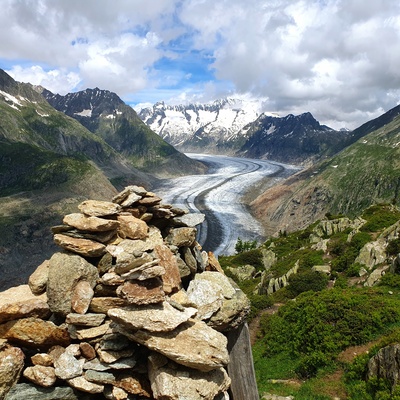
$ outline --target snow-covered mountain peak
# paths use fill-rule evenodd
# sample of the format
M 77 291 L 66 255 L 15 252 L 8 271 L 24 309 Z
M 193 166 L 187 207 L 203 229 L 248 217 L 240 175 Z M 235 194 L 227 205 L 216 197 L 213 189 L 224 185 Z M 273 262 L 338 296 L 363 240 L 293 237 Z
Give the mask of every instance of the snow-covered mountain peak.
M 138 111 L 139 117 L 154 131 L 174 146 L 179 146 L 197 136 L 200 131 L 202 137 L 206 136 L 210 138 L 227 139 L 231 138 L 236 135 L 243 127 L 257 119 L 261 114 L 261 102 L 231 97 L 219 99 L 209 103 L 192 103 L 184 105 L 168 105 L 163 102 L 158 102 L 151 107 L 147 107 Z

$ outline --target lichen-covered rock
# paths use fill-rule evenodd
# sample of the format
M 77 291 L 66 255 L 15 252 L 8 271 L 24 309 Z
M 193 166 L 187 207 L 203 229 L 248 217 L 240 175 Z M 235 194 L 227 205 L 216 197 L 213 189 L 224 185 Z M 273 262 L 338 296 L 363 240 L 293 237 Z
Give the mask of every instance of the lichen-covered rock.
M 158 399 L 173 400 L 185 399 L 196 400 L 212 400 L 220 393 L 228 390 L 230 383 L 230 379 L 223 368 L 219 368 L 209 372 L 198 371 L 180 366 L 170 362 L 164 357 L 157 354 L 152 354 L 149 358 L 149 374 L 153 396 Z
M 17 382 L 21 373 L 24 363 L 25 356 L 21 349 L 7 345 L 0 349 L 0 399 L 4 399 L 6 395 L 9 391 Z
M 119 332 L 125 335 L 132 340 L 145 346 L 152 350 L 160 353 L 179 364 L 199 370 L 204 371 L 208 371 L 228 365 L 229 360 L 229 355 L 227 349 L 227 340 L 224 335 L 209 327 L 202 321 L 185 322 L 172 331 L 159 333 L 142 330 L 134 332 L 128 332 L 122 327 L 118 325 L 114 328 Z
M 66 329 L 58 326 L 51 322 L 31 317 L 33 318 L 26 318 L 13 321 L 9 321 L 0 325 L 0 337 L 6 339 L 11 343 L 29 348 L 46 349 L 50 348 L 51 346 L 58 345 L 64 346 L 70 344 L 70 338 Z
M 72 311 L 72 307 L 71 303 L 74 290 L 78 283 L 83 280 L 89 282 L 90 286 L 94 288 L 99 277 L 97 269 L 94 265 L 88 262 L 83 258 L 77 255 L 60 253 L 56 253 L 50 258 L 49 273 L 47 288 L 48 303 L 52 312 L 66 315 Z
M 152 332 L 166 332 L 172 330 L 196 314 L 197 309 L 193 308 L 185 308 L 181 311 L 171 306 L 168 302 L 164 301 L 163 303 L 143 306 L 132 306 L 121 309 L 112 309 L 108 311 L 108 316 L 115 322 L 122 325 L 125 329 L 134 331 L 142 329 Z

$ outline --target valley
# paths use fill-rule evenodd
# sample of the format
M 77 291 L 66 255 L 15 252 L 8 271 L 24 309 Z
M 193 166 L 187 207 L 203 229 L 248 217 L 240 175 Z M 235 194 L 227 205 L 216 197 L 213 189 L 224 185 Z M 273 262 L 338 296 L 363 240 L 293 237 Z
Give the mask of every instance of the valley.
M 188 210 L 192 213 L 203 213 L 206 217 L 205 221 L 198 229 L 198 242 L 208 251 L 212 251 L 217 255 L 229 255 L 235 253 L 235 245 L 239 237 L 246 242 L 256 240 L 261 243 L 265 238 L 263 226 L 250 213 L 247 205 L 248 201 L 243 199 L 244 194 L 250 191 L 252 187 L 267 179 L 275 183 L 299 170 L 294 166 L 261 160 L 191 153 L 186 153 L 189 157 L 209 165 L 209 170 L 207 174 L 199 175 L 191 175 L 161 181 L 161 185 L 154 188 L 155 192 L 166 202 Z

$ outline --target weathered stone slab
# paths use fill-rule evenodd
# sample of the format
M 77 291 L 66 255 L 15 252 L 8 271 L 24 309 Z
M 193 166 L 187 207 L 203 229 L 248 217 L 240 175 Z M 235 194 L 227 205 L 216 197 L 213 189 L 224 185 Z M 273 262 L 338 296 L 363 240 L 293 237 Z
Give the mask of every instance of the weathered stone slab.
M 119 204 L 123 205 L 125 207 L 132 205 L 134 203 L 130 203 L 128 199 L 130 195 L 135 194 L 139 197 L 138 200 L 140 199 L 147 194 L 147 190 L 143 187 L 134 185 L 132 185 L 125 187 L 122 191 L 115 196 L 113 197 L 112 201 Z
M 128 281 L 118 288 L 117 291 L 118 296 L 127 300 L 131 304 L 136 304 L 141 305 L 158 303 L 162 302 L 165 298 L 165 293 L 162 287 L 162 282 L 159 278 L 155 278 L 142 281 Z
M 91 301 L 94 295 L 94 291 L 92 287 L 93 282 L 90 283 L 86 280 L 82 280 L 78 282 L 73 290 L 71 298 L 71 309 L 77 313 L 82 314 L 86 313 L 89 307 Z
M 103 335 L 107 333 L 109 329 L 110 325 L 110 321 L 106 321 L 105 323 L 97 327 L 90 328 L 84 329 L 76 329 L 75 333 L 77 338 L 81 340 L 87 340 L 95 338 Z
M 125 239 L 121 241 L 118 245 L 108 245 L 107 250 L 112 256 L 116 258 L 117 265 L 122 264 L 127 264 L 133 261 L 134 258 L 139 257 L 145 252 L 154 250 L 155 245 L 163 245 L 163 239 L 160 231 L 158 228 L 151 226 L 149 229 L 148 237 L 143 240 L 139 240 Z
M 231 381 L 224 368 L 219 368 L 208 372 L 204 372 L 185 368 L 170 362 L 160 355 L 154 353 L 149 358 L 149 376 L 154 397 L 159 399 L 172 400 L 186 399 L 195 400 L 213 400 L 218 394 L 228 390 Z
M 206 270 L 211 271 L 216 271 L 221 273 L 224 274 L 224 272 L 217 258 L 214 254 L 213 252 L 208 252 L 208 264 L 206 268 Z
M 33 384 L 21 383 L 14 386 L 10 391 L 4 400 L 61 400 L 77 400 L 80 398 L 78 396 L 71 387 L 57 387 L 47 388 L 39 387 Z
M 138 204 L 143 205 L 147 207 L 154 206 L 160 203 L 162 200 L 161 198 L 155 195 L 149 196 L 150 192 L 148 192 L 147 195 L 140 200 L 139 199 Z
M 99 243 L 92 240 L 84 239 L 73 238 L 63 234 L 56 234 L 53 238 L 55 243 L 61 247 L 69 251 L 79 254 L 83 256 L 92 257 L 99 257 L 105 254 L 106 248 L 104 244 Z
M 165 268 L 159 265 L 159 260 L 155 259 L 148 263 L 142 265 L 126 273 L 121 276 L 124 280 L 137 280 L 141 281 L 154 278 L 159 277 L 165 274 Z
M 164 292 L 168 294 L 181 288 L 181 280 L 180 273 L 176 258 L 172 252 L 167 246 L 163 245 L 156 245 L 154 251 L 154 253 L 159 260 L 159 265 L 165 269 L 165 273 L 162 277 L 163 285 Z
M 101 348 L 97 348 L 97 353 L 101 362 L 109 364 L 111 364 L 121 359 L 131 357 L 134 353 L 134 349 L 132 348 L 125 349 L 116 351 L 112 350 L 102 350 Z
M 209 319 L 212 315 L 220 309 L 223 303 L 224 298 L 222 289 L 217 283 L 204 280 L 197 279 L 190 281 L 187 291 L 187 295 L 190 302 L 192 304 L 198 309 L 197 317 L 200 319 L 205 320 Z
M 48 303 L 52 312 L 66 315 L 72 311 L 71 304 L 73 292 L 78 283 L 83 280 L 89 282 L 93 289 L 98 279 L 98 272 L 95 266 L 94 266 L 78 255 L 74 255 L 61 253 L 56 253 L 50 258 L 48 286 L 47 287 Z
M 238 288 L 237 289 L 234 296 L 230 299 L 224 299 L 221 308 L 217 312 L 213 314 L 209 321 L 207 323 L 208 325 L 217 330 L 223 332 L 235 329 L 244 323 L 250 311 L 251 304 L 247 296 Z
M 4 399 L 4 398 L 9 391 L 17 382 L 24 366 L 24 353 L 18 348 L 7 345 L 0 349 L 0 399 Z
M 66 316 L 66 322 L 70 324 L 72 324 L 80 326 L 93 327 L 101 325 L 104 321 L 106 314 L 96 313 L 81 314 L 75 313 L 71 313 Z
M 83 376 L 79 376 L 68 380 L 68 384 L 74 388 L 81 391 L 88 393 L 96 394 L 97 393 L 102 393 L 104 389 L 104 385 L 97 384 L 92 382 L 87 381 Z
M 109 309 L 112 308 L 123 307 L 129 305 L 128 301 L 124 299 L 116 297 L 94 297 L 91 302 L 90 306 L 89 307 L 89 311 L 95 313 L 102 313 L 106 314 Z
M 46 290 L 48 276 L 49 260 L 45 260 L 43 263 L 38 266 L 34 272 L 30 275 L 28 283 L 29 287 L 34 295 L 39 295 L 45 292 Z
M 30 317 L 35 317 L 45 319 L 50 316 L 51 312 L 47 303 L 47 298 L 46 294 L 39 296 L 33 295 L 28 285 L 19 285 L 21 286 L 14 287 L 0 293 L 0 323 L 16 319 Z
M 114 321 L 122 325 L 127 330 L 135 331 L 140 329 L 144 329 L 151 332 L 164 332 L 172 330 L 196 314 L 197 309 L 193 308 L 185 308 L 182 312 L 173 307 L 167 302 L 164 301 L 163 303 L 144 306 L 132 306 L 121 309 L 112 309 L 108 311 L 108 316 Z
M 129 271 L 137 268 L 147 263 L 152 261 L 154 259 L 146 252 L 141 255 L 142 256 L 136 257 L 129 256 L 130 261 L 128 263 L 124 264 L 121 263 L 117 265 L 116 264 L 115 271 L 118 274 L 123 274 L 129 272 Z
M 200 213 L 189 213 L 191 214 L 186 214 L 179 216 L 175 217 L 173 220 L 174 225 L 176 226 L 187 227 L 194 227 L 204 222 L 205 219 L 205 215 Z
M 141 344 L 153 350 L 182 365 L 202 371 L 209 371 L 226 365 L 229 361 L 229 355 L 227 351 L 227 340 L 224 335 L 209 327 L 202 321 L 182 323 L 179 327 L 172 331 L 159 333 L 140 330 L 134 333 L 128 332 L 120 325 L 116 325 L 114 329 L 123 334 L 132 340 Z
M 67 214 L 63 219 L 63 223 L 83 231 L 101 232 L 113 230 L 117 229 L 119 225 L 118 221 L 91 216 L 86 216 L 80 213 Z
M 89 343 L 85 342 L 81 342 L 79 345 L 81 354 L 86 360 L 91 360 L 95 358 L 96 356 L 96 352 L 93 346 Z
M 31 357 L 32 364 L 34 365 L 51 366 L 53 363 L 53 359 L 49 354 L 45 353 L 37 353 Z
M 233 287 L 231 282 L 227 276 L 218 272 L 204 271 L 205 272 L 196 275 L 194 279 L 197 280 L 204 280 L 215 283 L 221 287 L 223 296 L 227 299 L 231 298 L 235 295 L 236 289 Z
M 40 365 L 34 365 L 36 366 L 28 367 L 23 371 L 23 376 L 35 384 L 44 387 L 49 387 L 53 386 L 57 378 L 55 374 L 55 368 L 48 366 L 48 367 Z
M 64 380 L 71 379 L 78 376 L 81 376 L 83 372 L 83 365 L 85 361 L 83 359 L 79 360 L 74 357 L 70 352 L 66 351 L 58 357 L 54 362 L 55 373 L 57 377 Z
M 14 343 L 29 348 L 47 349 L 55 345 L 59 345 L 64 346 L 69 344 L 70 340 L 67 330 L 59 327 L 49 321 L 45 321 L 37 318 L 26 318 L 13 321 L 9 321 L 0 325 L 0 337 L 7 339 L 10 343 Z
M 118 215 L 117 219 L 119 223 L 118 233 L 120 237 L 124 238 L 133 239 L 145 239 L 148 235 L 148 225 L 143 221 L 137 218 L 132 215 L 128 214 L 129 215 Z
M 174 245 L 178 247 L 188 246 L 190 247 L 195 242 L 196 236 L 196 232 L 197 232 L 196 228 L 188 227 L 180 227 L 182 228 L 178 228 L 172 229 L 166 238 L 166 242 L 171 245 Z
M 78 209 L 84 214 L 90 216 L 94 216 L 98 217 L 115 215 L 122 209 L 118 204 L 111 202 L 105 201 L 87 200 L 78 205 Z

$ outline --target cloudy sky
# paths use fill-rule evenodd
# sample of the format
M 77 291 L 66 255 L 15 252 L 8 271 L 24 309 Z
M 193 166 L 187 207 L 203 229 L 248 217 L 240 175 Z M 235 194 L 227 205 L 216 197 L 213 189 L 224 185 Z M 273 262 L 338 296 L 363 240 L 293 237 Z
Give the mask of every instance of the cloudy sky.
M 164 102 L 171 104 L 182 104 L 195 101 L 206 102 L 227 96 L 242 96 L 262 99 L 265 111 L 277 112 L 283 116 L 289 113 L 298 114 L 309 111 L 321 122 L 335 128 L 345 127 L 354 128 L 400 103 L 400 2 L 395 0 L 74 0 L 2 0 L 0 18 L 0 67 L 19 81 L 42 85 L 59 94 L 97 87 L 115 92 L 128 104 Z

